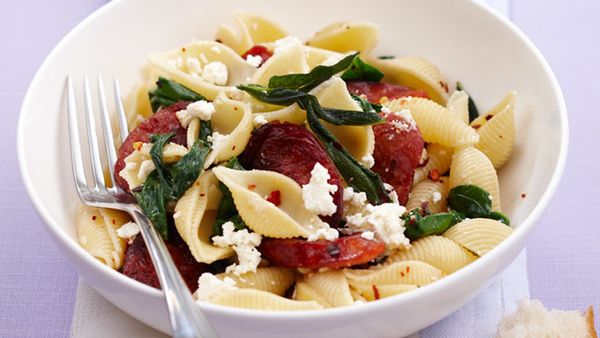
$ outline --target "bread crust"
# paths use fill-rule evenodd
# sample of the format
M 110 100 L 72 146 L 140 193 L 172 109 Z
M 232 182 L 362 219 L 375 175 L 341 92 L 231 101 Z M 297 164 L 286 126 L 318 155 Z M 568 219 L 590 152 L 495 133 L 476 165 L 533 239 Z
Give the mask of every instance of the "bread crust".
M 590 306 L 585 314 L 586 320 L 588 327 L 589 333 L 589 337 L 594 338 L 598 338 L 597 332 L 595 328 L 594 313 L 593 308 L 594 307 Z

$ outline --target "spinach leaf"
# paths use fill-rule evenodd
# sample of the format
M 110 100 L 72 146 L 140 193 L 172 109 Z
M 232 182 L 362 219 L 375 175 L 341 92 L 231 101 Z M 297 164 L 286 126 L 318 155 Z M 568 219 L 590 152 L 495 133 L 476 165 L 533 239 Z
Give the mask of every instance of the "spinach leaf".
M 393 55 L 382 55 L 377 57 L 379 58 L 377 59 L 386 60 L 390 59 L 394 59 L 397 58 Z
M 170 169 L 172 180 L 172 185 L 170 193 L 170 200 L 178 200 L 196 180 L 199 176 L 203 167 L 206 158 L 210 150 L 201 139 L 198 139 L 192 146 L 187 154 L 182 157 L 181 160 L 174 164 Z
M 200 120 L 200 122 L 199 139 L 209 146 L 211 145 L 209 141 L 208 140 L 208 136 L 212 135 L 212 126 L 210 121 L 208 121 Z
M 228 187 L 221 182 L 219 184 L 219 188 L 222 194 L 222 198 L 218 207 L 215 223 L 213 225 L 213 234 L 211 238 L 215 236 L 221 236 L 223 232 L 222 225 L 228 221 L 231 221 L 234 225 L 235 229 L 240 230 L 247 228 L 247 226 L 239 214 L 235 206 L 232 195 Z M 241 165 L 237 157 L 233 157 L 225 166 L 236 170 L 245 170 Z
M 486 217 L 491 213 L 491 195 L 487 192 L 479 187 L 474 185 L 460 185 L 451 189 L 448 195 L 448 206 L 452 209 L 462 213 L 467 217 L 471 218 Z
M 168 142 L 176 133 L 169 133 L 167 134 L 157 134 L 151 135 L 150 139 L 153 144 L 150 153 L 153 163 L 156 169 L 157 175 L 165 193 L 169 196 L 172 183 L 172 179 L 170 174 L 169 169 L 163 162 L 163 151 L 164 147 Z
M 279 76 L 273 76 L 269 81 L 268 88 L 288 89 L 293 89 L 305 92 L 309 91 L 338 73 L 343 71 L 352 65 L 354 60 L 357 58 L 358 52 L 345 57 L 337 63 L 331 66 L 320 65 L 314 68 L 307 74 L 302 73 Z
M 368 102 L 368 101 L 360 96 L 355 95 L 351 95 L 351 96 L 359 105 L 364 112 L 374 112 L 378 113 L 381 112 L 382 106 L 380 105 Z
M 442 213 L 434 214 L 423 217 L 418 214 L 414 217 L 409 216 L 408 222 L 405 220 L 406 229 L 405 234 L 410 240 L 415 240 L 432 235 L 439 235 L 443 233 L 452 226 L 461 221 L 461 217 L 456 212 L 452 211 L 449 213 Z
M 238 85 L 237 88 L 241 90 L 245 91 L 258 100 L 267 103 L 276 105 L 280 105 L 284 106 L 293 104 L 298 100 L 310 95 L 302 91 L 292 89 L 276 88 L 268 88 L 255 84 L 247 84 L 245 85 Z
M 352 80 L 356 80 L 378 82 L 384 77 L 384 73 L 372 66 L 368 64 L 363 61 L 357 56 L 352 62 L 351 66 L 341 75 L 341 78 L 346 81 Z
M 144 214 L 152 221 L 152 223 L 162 237 L 166 239 L 168 235 L 168 231 L 166 209 L 166 196 L 156 170 L 153 170 L 148 176 L 141 190 L 132 192 Z
M 508 217 L 502 213 L 500 212 L 493 211 L 486 217 L 488 218 L 496 220 L 508 226 L 510 225 L 510 221 Z
M 160 76 L 157 82 L 156 81 L 157 88 L 149 92 L 149 96 L 152 109 L 155 112 L 162 107 L 166 107 L 179 101 L 191 101 L 206 100 L 206 98 L 186 87 L 176 82 Z
M 329 108 L 321 108 L 316 111 L 318 117 L 334 125 L 353 125 L 351 126 L 370 125 L 382 123 L 386 120 L 379 117 L 376 113 L 372 112 L 356 111 L 335 109 Z
M 456 85 L 457 90 L 465 91 L 465 92 L 469 96 L 468 101 L 469 122 L 471 122 L 479 116 L 479 113 L 476 105 L 470 94 L 464 90 L 464 88 L 461 82 L 459 80 Z

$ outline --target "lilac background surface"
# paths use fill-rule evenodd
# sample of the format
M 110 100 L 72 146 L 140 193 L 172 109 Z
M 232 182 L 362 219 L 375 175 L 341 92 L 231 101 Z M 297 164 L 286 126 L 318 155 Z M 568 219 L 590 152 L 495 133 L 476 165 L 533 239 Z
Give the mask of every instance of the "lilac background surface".
M 594 0 L 511 0 L 511 18 L 533 41 L 546 57 L 557 75 L 566 97 L 570 120 L 571 140 L 567 167 L 556 196 L 543 217 L 528 247 L 528 262 L 531 297 L 541 299 L 547 306 L 565 309 L 583 309 L 592 303 L 600 313 L 600 222 L 598 216 L 600 212 L 600 153 L 598 149 L 600 116 L 596 111 L 598 104 L 590 99 L 598 97 L 598 76 L 600 72 L 600 46 L 600 1 Z M 107 0 L 34 0 L 14 1 L 3 0 L 0 4 L 0 65 L 3 77 L 0 86 L 1 117 L 0 130 L 0 152 L 3 156 L 0 166 L 0 304 L 0 337 L 69 337 L 78 276 L 52 243 L 27 197 L 19 175 L 15 147 L 16 127 L 20 106 L 28 85 L 42 61 L 61 37 L 86 16 L 102 5 Z

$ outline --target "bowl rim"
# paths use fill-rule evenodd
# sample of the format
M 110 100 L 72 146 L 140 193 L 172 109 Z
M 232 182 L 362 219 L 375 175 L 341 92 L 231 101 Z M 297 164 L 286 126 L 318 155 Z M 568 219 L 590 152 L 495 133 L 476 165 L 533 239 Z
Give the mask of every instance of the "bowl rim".
M 497 20 L 523 42 L 539 63 L 545 74 L 550 80 L 559 115 L 561 130 L 560 148 L 557 162 L 548 185 L 528 216 L 524 219 L 510 236 L 489 253 L 466 266 L 436 282 L 406 293 L 355 306 L 351 306 L 319 310 L 289 311 L 259 310 L 238 308 L 204 302 L 198 305 L 204 310 L 213 314 L 256 319 L 290 319 L 294 320 L 327 319 L 379 309 L 394 307 L 421 297 L 423 294 L 439 292 L 475 274 L 504 253 L 516 242 L 523 240 L 532 230 L 553 197 L 565 168 L 569 144 L 569 127 L 566 104 L 558 81 L 550 66 L 542 54 L 529 38 L 511 21 L 488 6 L 475 0 L 468 0 L 471 6 L 475 6 L 493 20 Z M 33 93 L 37 91 L 42 77 L 64 46 L 85 27 L 98 17 L 129 0 L 115 0 L 107 3 L 89 15 L 68 32 L 50 52 L 37 71 L 27 90 L 21 106 L 17 129 L 17 151 L 20 174 L 30 199 L 38 214 L 42 219 L 48 232 L 90 267 L 101 272 L 125 289 L 132 288 L 148 297 L 164 297 L 163 292 L 132 279 L 106 266 L 93 257 L 61 229 L 53 219 L 38 195 L 27 170 L 26 149 L 24 148 L 26 116 L 33 99 Z

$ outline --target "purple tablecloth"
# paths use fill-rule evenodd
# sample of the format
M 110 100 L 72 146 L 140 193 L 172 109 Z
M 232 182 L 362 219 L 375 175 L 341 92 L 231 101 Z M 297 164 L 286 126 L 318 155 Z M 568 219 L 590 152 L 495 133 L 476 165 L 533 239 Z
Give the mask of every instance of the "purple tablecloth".
M 596 76 L 600 75 L 600 46 L 600 2 L 596 0 L 512 0 L 511 17 L 539 47 L 557 74 L 565 94 L 569 111 L 571 139 L 567 168 L 557 194 L 541 221 L 528 247 L 528 263 L 531 294 L 549 306 L 566 309 L 584 308 L 591 304 L 600 305 L 600 223 L 599 219 L 600 153 L 598 149 L 600 116 L 592 99 L 599 96 Z M 76 290 L 77 275 L 51 242 L 26 195 L 19 175 L 15 148 L 16 126 L 21 103 L 28 85 L 41 62 L 60 38 L 87 15 L 103 4 L 107 0 L 35 0 L 13 1 L 3 0 L 0 4 L 1 67 L 0 98 L 3 122 L 0 126 L 0 153 L 5 157 L 0 163 L 1 188 L 0 193 L 0 337 L 68 337 Z

